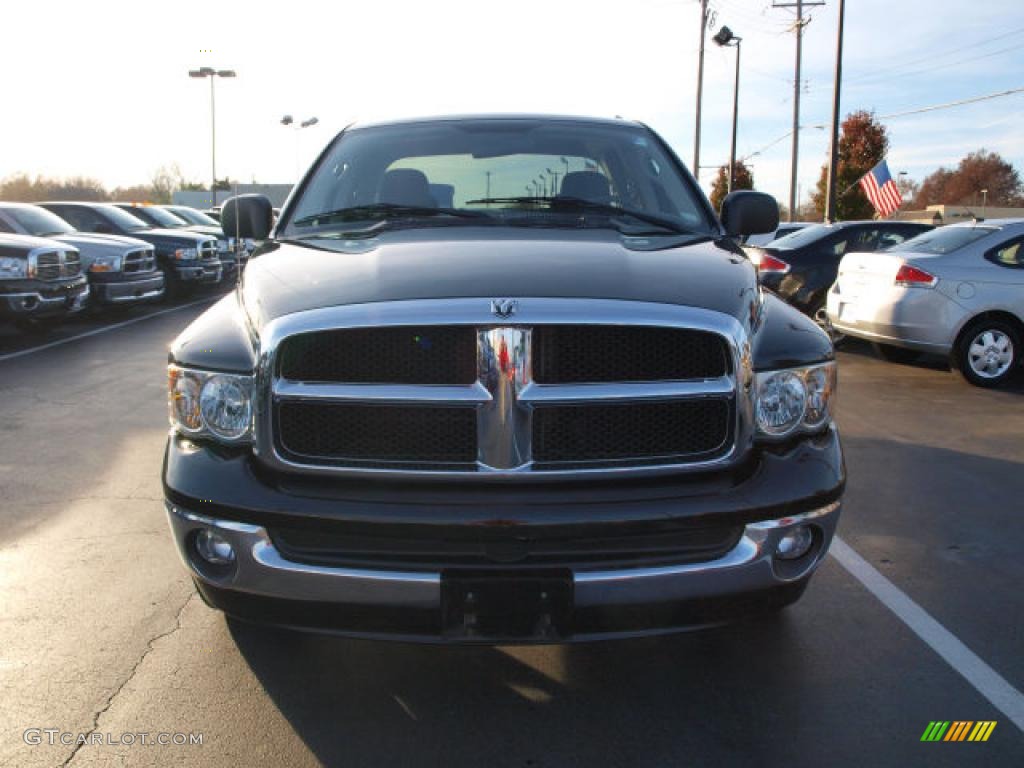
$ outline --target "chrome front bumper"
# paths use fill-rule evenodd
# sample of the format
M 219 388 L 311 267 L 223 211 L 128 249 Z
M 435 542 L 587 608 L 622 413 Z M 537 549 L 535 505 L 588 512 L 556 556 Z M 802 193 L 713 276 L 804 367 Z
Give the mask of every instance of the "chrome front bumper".
M 235 593 L 306 604 L 326 604 L 400 611 L 441 611 L 442 602 L 442 574 L 438 572 L 370 570 L 309 565 L 286 560 L 274 546 L 266 529 L 257 525 L 212 518 L 166 502 L 169 520 L 181 558 L 201 587 L 209 586 L 216 592 Z M 804 582 L 825 556 L 838 521 L 841 503 L 837 501 L 802 514 L 748 524 L 736 546 L 720 558 L 708 562 L 603 570 L 577 570 L 572 573 L 574 611 L 625 608 L 744 597 Z M 192 543 L 196 532 L 204 527 L 214 530 L 231 544 L 237 557 L 233 566 L 221 573 L 214 573 L 200 561 Z M 776 558 L 777 545 L 786 532 L 799 525 L 808 525 L 814 533 L 814 544 L 809 552 L 797 560 L 786 561 Z M 357 628 L 342 634 L 361 634 Z M 248 615 L 243 618 L 262 620 L 259 616 Z
M 38 292 L 9 293 L 0 295 L 0 314 L 16 317 L 30 317 L 64 312 L 69 313 L 76 313 L 84 309 L 90 295 L 89 285 L 84 285 L 75 293 L 48 297 Z
M 95 283 L 92 287 L 98 302 L 115 304 L 137 302 L 157 298 L 163 295 L 165 290 L 163 274 L 157 272 L 154 276 L 140 280 L 131 280 L 120 282 Z

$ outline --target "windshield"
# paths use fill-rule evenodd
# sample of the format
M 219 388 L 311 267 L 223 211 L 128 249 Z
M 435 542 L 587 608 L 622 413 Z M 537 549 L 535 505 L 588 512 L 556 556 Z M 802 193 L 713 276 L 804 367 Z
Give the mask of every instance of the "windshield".
M 152 228 L 149 224 L 128 212 L 113 205 L 102 205 L 97 207 L 97 210 L 116 226 L 125 231 L 138 231 Z
M 360 128 L 347 133 L 334 145 L 313 173 L 282 233 L 285 237 L 354 228 L 353 222 L 405 217 L 418 223 L 514 224 L 562 227 L 605 226 L 621 218 L 631 226 L 659 232 L 690 231 L 708 235 L 718 231 L 697 191 L 650 131 L 639 126 L 522 118 L 445 121 Z
M 836 231 L 836 229 L 828 225 L 819 224 L 802 228 L 792 232 L 771 242 L 765 247 L 781 249 L 794 249 L 799 248 L 816 241 Z
M 158 227 L 169 228 L 181 228 L 187 226 L 187 222 L 174 214 L 163 209 L 151 206 L 133 206 L 129 212 L 139 218 L 149 222 Z
M 220 227 L 220 223 L 216 220 L 200 211 L 183 206 L 168 209 L 176 216 L 193 225 L 202 225 Z
M 14 220 L 27 234 L 41 237 L 68 234 L 75 232 L 74 228 L 54 213 L 40 207 L 30 206 L 32 207 L 14 207 L 4 209 L 8 216 Z
M 956 226 L 952 227 L 940 227 L 924 233 L 888 249 L 891 253 L 902 251 L 938 255 L 950 253 L 997 232 L 997 228 L 991 227 L 969 226 Z

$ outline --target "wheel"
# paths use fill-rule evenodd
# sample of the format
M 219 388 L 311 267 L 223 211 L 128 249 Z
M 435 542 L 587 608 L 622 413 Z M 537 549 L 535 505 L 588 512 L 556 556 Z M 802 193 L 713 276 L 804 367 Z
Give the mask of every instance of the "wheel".
M 873 343 L 872 345 L 877 354 L 886 360 L 893 363 L 906 364 L 914 362 L 920 357 L 921 353 L 918 351 L 887 344 Z
M 814 311 L 813 318 L 815 321 L 828 335 L 834 346 L 838 346 L 847 338 L 846 334 L 836 330 L 829 320 L 827 314 L 827 308 L 824 303 Z
M 955 352 L 955 365 L 967 381 L 977 386 L 990 388 L 1002 386 L 1011 378 L 1021 358 L 1021 338 L 1019 330 L 1009 323 L 999 319 L 984 319 L 970 325 L 964 333 Z
M 180 297 L 183 293 L 183 286 L 173 275 L 173 270 L 163 266 L 160 270 L 164 278 L 164 293 L 162 299 L 165 302 L 169 302 Z

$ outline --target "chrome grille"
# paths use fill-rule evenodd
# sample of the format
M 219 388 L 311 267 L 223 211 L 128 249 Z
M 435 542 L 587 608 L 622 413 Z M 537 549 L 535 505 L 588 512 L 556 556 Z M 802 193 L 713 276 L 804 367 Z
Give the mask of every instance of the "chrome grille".
M 156 269 L 155 252 L 153 249 L 142 249 L 129 252 L 124 257 L 123 271 L 127 273 L 143 273 L 152 271 Z
M 80 258 L 77 251 L 50 251 L 36 254 L 32 257 L 36 278 L 42 280 L 57 280 L 75 277 L 81 274 Z
M 586 474 L 696 471 L 724 467 L 739 459 L 751 443 L 749 330 L 732 317 L 703 309 L 607 300 L 523 299 L 514 318 L 498 321 L 485 298 L 391 302 L 314 310 L 273 320 L 262 333 L 256 413 L 256 453 L 262 461 L 280 470 L 324 474 L 469 475 L 482 479 L 542 478 Z M 551 359 L 538 367 L 536 355 L 546 347 L 549 357 L 558 345 L 572 347 L 572 363 Z M 657 347 L 675 343 L 679 347 L 665 350 L 666 361 L 657 358 Z M 551 374 L 541 381 L 536 374 L 542 369 Z M 617 349 L 626 339 L 634 349 Z M 463 358 L 476 356 L 470 369 Z M 415 338 L 430 339 L 425 349 Z M 603 333 L 612 346 L 599 344 Z
M 200 259 L 205 260 L 212 260 L 218 258 L 218 248 L 216 240 L 208 240 L 199 244 L 199 251 Z

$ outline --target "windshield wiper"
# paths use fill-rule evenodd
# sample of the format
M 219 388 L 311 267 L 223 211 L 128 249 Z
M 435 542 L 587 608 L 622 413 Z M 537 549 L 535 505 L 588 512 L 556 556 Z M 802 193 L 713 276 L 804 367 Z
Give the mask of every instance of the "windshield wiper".
M 611 216 L 628 216 L 679 234 L 698 234 L 667 217 L 576 197 L 559 195 L 557 196 L 530 196 L 485 198 L 467 201 L 466 205 L 477 204 L 546 204 L 549 209 L 601 213 Z
M 389 203 L 377 203 L 367 205 L 350 207 L 322 212 L 304 217 L 293 222 L 294 226 L 303 226 L 326 220 L 348 221 L 353 220 L 375 218 L 396 218 L 422 216 L 435 216 L 444 215 L 462 218 L 471 218 L 475 219 L 490 218 L 487 213 L 453 208 L 406 205 Z

